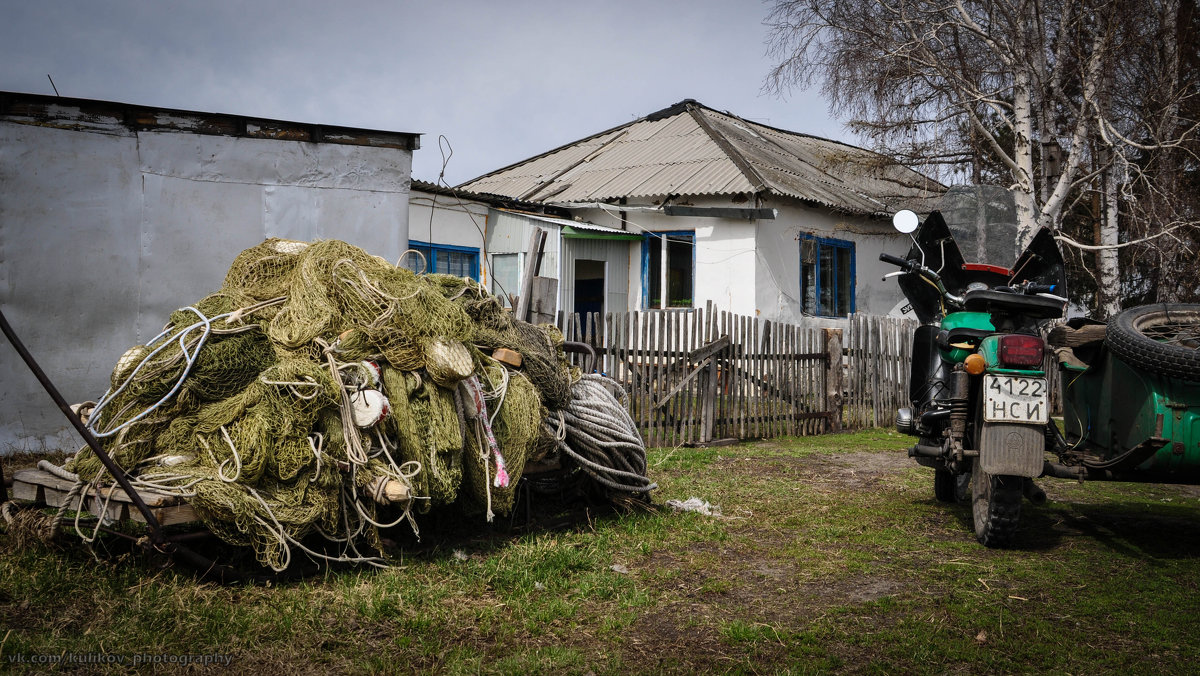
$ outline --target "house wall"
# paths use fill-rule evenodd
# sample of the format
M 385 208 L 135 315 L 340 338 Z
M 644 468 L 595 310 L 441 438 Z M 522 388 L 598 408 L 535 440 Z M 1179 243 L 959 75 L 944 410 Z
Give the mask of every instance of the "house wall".
M 756 226 L 753 221 L 736 219 L 669 216 L 657 211 L 642 210 L 638 208 L 658 205 L 629 205 L 625 211 L 625 230 L 635 234 L 662 232 L 690 231 L 695 233 L 693 307 L 704 307 L 710 300 L 720 309 L 752 313 L 755 301 L 755 272 L 757 265 L 755 249 Z M 628 248 L 628 291 L 626 309 L 644 309 L 642 244 L 633 241 Z M 575 211 L 585 220 L 598 225 L 621 228 L 620 207 L 614 206 L 608 209 L 587 208 Z M 690 202 L 697 207 L 730 207 L 728 200 L 696 200 Z
M 881 282 L 882 275 L 895 269 L 877 260 L 881 251 L 901 255 L 907 252 L 909 239 L 895 231 L 888 220 L 845 216 L 826 209 L 807 207 L 783 200 L 759 206 L 778 209 L 777 218 L 754 220 L 668 216 L 660 212 L 639 210 L 652 204 L 625 206 L 625 228 L 631 232 L 694 231 L 696 237 L 694 307 L 703 307 L 710 299 L 718 308 L 777 321 L 800 322 L 832 327 L 845 327 L 845 319 L 804 317 L 800 295 L 800 233 L 848 241 L 855 244 L 855 310 L 879 315 L 896 314 L 904 299 L 893 281 Z M 643 309 L 643 280 L 641 244 L 633 243 L 629 248 L 627 309 Z M 618 205 L 603 209 L 582 207 L 574 211 L 590 223 L 617 228 L 623 226 Z M 728 200 L 692 198 L 688 203 L 698 207 L 741 207 L 749 204 L 731 204 Z
M 855 249 L 855 308 L 856 312 L 883 315 L 897 313 L 903 298 L 894 280 L 882 281 L 882 276 L 896 268 L 878 260 L 881 251 L 903 256 L 907 252 L 909 239 L 895 231 L 888 220 L 848 216 L 825 209 L 810 208 L 789 203 L 764 204 L 779 211 L 774 221 L 763 220 L 758 223 L 758 257 L 761 264 L 756 272 L 756 307 L 763 318 L 790 322 L 807 321 L 830 327 L 844 327 L 846 320 L 829 318 L 806 318 L 802 311 L 800 276 L 800 234 L 853 242 Z
M 480 202 L 443 195 L 436 195 L 413 188 L 409 201 L 409 239 L 429 243 L 473 248 L 480 251 L 480 271 L 482 283 L 488 284 L 487 274 L 488 266 L 483 263 L 484 234 L 488 228 L 489 205 Z
M 95 399 L 105 392 L 113 365 L 125 350 L 158 334 L 169 313 L 218 289 L 236 253 L 273 236 L 297 239 L 338 238 L 395 261 L 407 246 L 411 150 L 222 136 L 175 131 L 134 131 L 120 124 L 94 124 L 65 129 L 0 118 L 0 305 L 12 326 L 68 401 Z M 0 352 L 0 452 L 77 449 L 81 442 L 15 352 L 7 345 Z

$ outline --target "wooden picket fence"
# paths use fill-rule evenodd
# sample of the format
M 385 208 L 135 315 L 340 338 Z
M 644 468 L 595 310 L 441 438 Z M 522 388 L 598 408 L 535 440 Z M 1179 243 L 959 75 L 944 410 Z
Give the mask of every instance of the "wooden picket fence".
M 908 406 L 912 337 L 917 321 L 861 314 L 851 315 L 846 330 L 773 322 L 716 310 L 711 304 L 705 309 L 639 311 L 566 316 L 560 325 L 567 340 L 591 345 L 598 355 L 594 369 L 618 380 L 630 397 L 631 412 L 648 445 L 709 444 L 722 439 L 742 439 L 814 434 L 843 429 L 892 428 L 897 408 Z M 1050 356 L 1047 367 L 1051 388 L 1052 411 L 1059 414 L 1059 376 Z M 581 355 L 572 358 L 583 366 Z
M 845 410 L 846 424 L 850 429 L 893 426 L 897 409 L 908 405 L 912 335 L 919 323 L 914 320 L 859 314 L 854 314 L 850 318 L 846 347 Z
M 727 440 L 813 434 L 840 429 L 842 350 L 839 333 L 717 311 L 711 304 L 705 309 L 646 311 L 568 316 L 562 327 L 567 340 L 590 344 L 597 353 L 596 369 L 621 383 L 630 397 L 631 413 L 649 446 L 706 445 Z

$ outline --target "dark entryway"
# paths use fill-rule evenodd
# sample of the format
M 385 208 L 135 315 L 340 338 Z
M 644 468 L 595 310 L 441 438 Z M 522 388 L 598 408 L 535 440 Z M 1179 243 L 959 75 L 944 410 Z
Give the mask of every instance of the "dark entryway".
M 574 296 L 574 311 L 584 316 L 590 312 L 602 313 L 604 309 L 605 281 L 605 261 L 578 259 L 575 261 L 574 280 L 575 289 Z

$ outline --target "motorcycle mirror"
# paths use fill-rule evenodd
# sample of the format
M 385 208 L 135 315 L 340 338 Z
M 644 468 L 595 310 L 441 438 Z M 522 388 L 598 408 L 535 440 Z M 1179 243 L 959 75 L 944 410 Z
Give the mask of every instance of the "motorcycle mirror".
M 893 219 L 893 224 L 896 230 L 902 233 L 907 234 L 914 232 L 919 225 L 919 218 L 916 213 L 910 210 L 904 209 L 895 213 Z

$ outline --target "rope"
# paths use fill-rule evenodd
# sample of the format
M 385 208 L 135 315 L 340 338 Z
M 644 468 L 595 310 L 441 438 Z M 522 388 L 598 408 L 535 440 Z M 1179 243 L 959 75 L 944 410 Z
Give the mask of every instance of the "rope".
M 586 374 L 571 389 L 571 398 L 567 405 L 556 412 L 556 420 L 552 418 L 544 422 L 545 429 L 555 441 L 558 449 L 576 462 L 593 480 L 613 490 L 635 493 L 646 493 L 658 487 L 646 477 L 646 460 L 644 444 L 629 413 L 614 394 L 612 388 L 619 387 L 613 380 L 598 375 Z

